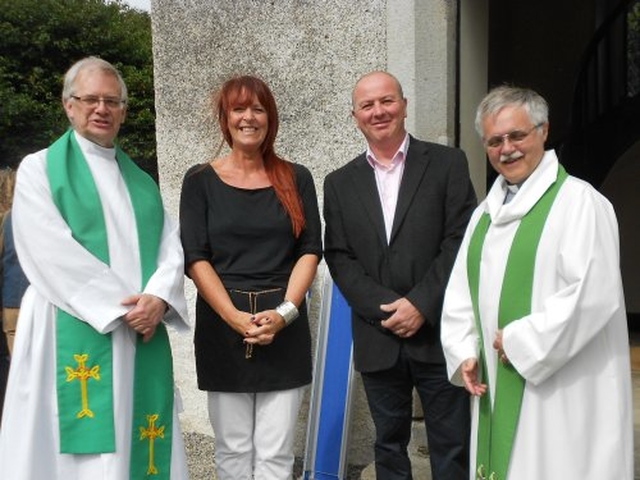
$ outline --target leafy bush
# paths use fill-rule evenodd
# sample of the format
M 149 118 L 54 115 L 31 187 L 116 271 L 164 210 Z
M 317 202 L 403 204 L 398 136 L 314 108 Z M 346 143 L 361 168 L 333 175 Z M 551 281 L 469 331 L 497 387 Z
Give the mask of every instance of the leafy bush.
M 129 7 L 118 0 L 0 0 L 0 119 L 0 167 L 15 167 L 25 155 L 46 147 L 67 129 L 68 123 L 61 104 L 62 79 L 65 72 L 74 62 L 89 55 L 98 56 L 112 63 L 121 71 L 130 92 L 127 119 L 123 125 L 118 140 L 123 149 L 147 171 L 157 178 L 151 24 L 149 14 Z

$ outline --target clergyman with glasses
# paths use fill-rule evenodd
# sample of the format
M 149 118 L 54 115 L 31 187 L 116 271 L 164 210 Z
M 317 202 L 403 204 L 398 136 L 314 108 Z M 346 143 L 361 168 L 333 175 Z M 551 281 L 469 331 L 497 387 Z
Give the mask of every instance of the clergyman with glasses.
M 629 348 L 625 306 L 619 266 L 619 242 L 617 220 L 611 204 L 589 184 L 567 174 L 553 150 L 544 151 L 549 127 L 547 103 L 537 92 L 505 85 L 491 90 L 477 108 L 476 124 L 491 164 L 499 175 L 484 201 L 474 211 L 445 292 L 441 336 L 451 382 L 464 386 L 473 395 L 472 464 L 475 479 L 502 480 L 536 480 L 633 479 L 633 428 Z
M 74 64 L 65 75 L 62 100 L 71 128 L 48 148 L 25 157 L 18 170 L 13 207 L 14 238 L 19 259 L 30 283 L 22 302 L 6 396 L 3 425 L 0 434 L 0 467 L 2 478 L 28 480 L 49 478 L 81 480 L 112 480 L 148 478 L 179 480 L 188 478 L 184 447 L 177 415 L 179 403 L 175 398 L 171 354 L 165 322 L 185 330 L 187 314 L 183 288 L 183 253 L 176 223 L 165 212 L 157 185 L 114 142 L 126 114 L 127 88 L 120 74 L 109 62 L 90 56 Z

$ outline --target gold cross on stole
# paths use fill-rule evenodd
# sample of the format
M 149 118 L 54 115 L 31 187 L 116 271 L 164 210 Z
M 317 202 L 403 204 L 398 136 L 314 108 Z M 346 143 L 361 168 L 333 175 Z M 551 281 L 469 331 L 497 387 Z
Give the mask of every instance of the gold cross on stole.
M 163 439 L 165 426 L 156 427 L 155 422 L 159 419 L 159 414 L 153 414 L 151 415 L 147 415 L 148 424 L 148 428 L 140 427 L 140 440 L 149 439 L 149 466 L 147 472 L 148 475 L 154 475 L 158 474 L 158 471 L 154 464 L 154 447 L 155 439 L 158 437 Z
M 71 382 L 76 379 L 79 379 L 81 387 L 81 393 L 82 409 L 77 413 L 76 418 L 88 417 L 93 418 L 95 414 L 89 409 L 88 390 L 87 383 L 90 378 L 100 381 L 100 366 L 98 365 L 88 368 L 85 364 L 88 358 L 88 354 L 74 354 L 74 360 L 79 364 L 76 370 L 68 366 L 65 368 L 67 375 L 66 382 Z

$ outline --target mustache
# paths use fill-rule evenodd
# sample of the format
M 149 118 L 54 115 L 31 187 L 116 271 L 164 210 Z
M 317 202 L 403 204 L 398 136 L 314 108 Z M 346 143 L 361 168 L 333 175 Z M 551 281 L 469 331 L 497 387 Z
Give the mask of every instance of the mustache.
M 505 162 L 513 160 L 516 160 L 523 157 L 524 156 L 523 152 L 515 151 L 510 154 L 506 155 L 501 153 L 500 158 L 499 157 L 500 162 Z

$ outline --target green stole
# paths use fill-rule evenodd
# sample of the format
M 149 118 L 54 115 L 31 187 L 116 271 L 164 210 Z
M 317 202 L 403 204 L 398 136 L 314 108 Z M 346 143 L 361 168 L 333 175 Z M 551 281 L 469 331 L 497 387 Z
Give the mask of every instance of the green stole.
M 61 453 L 80 454 L 114 453 L 116 449 L 113 405 L 112 334 L 100 334 L 87 323 L 58 308 L 56 332 L 57 337 L 56 358 L 57 384 Z M 163 479 L 170 479 L 173 408 L 173 367 L 169 341 L 165 325 L 160 322 L 152 339 L 145 343 L 141 335 L 137 335 L 133 392 L 133 419 L 131 438 L 130 478 L 142 478 L 148 475 Z M 109 251 L 106 226 L 100 198 L 89 167 L 73 133 L 70 129 L 49 147 L 47 154 L 47 172 L 54 203 L 71 229 L 74 239 L 105 264 L 109 264 Z M 116 158 L 133 206 L 139 243 L 142 277 L 142 290 L 156 269 L 164 218 L 161 198 L 156 183 L 117 147 Z
M 507 473 L 520 412 L 525 383 L 524 378 L 510 365 L 505 365 L 498 360 L 495 394 L 495 405 L 492 411 L 490 390 L 480 398 L 476 469 L 476 479 L 505 480 Z M 558 192 L 567 177 L 565 169 L 559 164 L 557 178 L 533 207 L 522 219 L 513 240 L 507 261 L 500 299 L 498 315 L 498 328 L 502 329 L 512 321 L 530 315 L 536 253 L 543 229 L 550 210 Z M 468 251 L 467 264 L 468 279 L 476 323 L 476 328 L 480 337 L 480 359 L 487 385 L 488 383 L 486 356 L 478 301 L 481 258 L 484 241 L 491 222 L 489 214 L 485 213 L 480 219 L 471 237 Z

